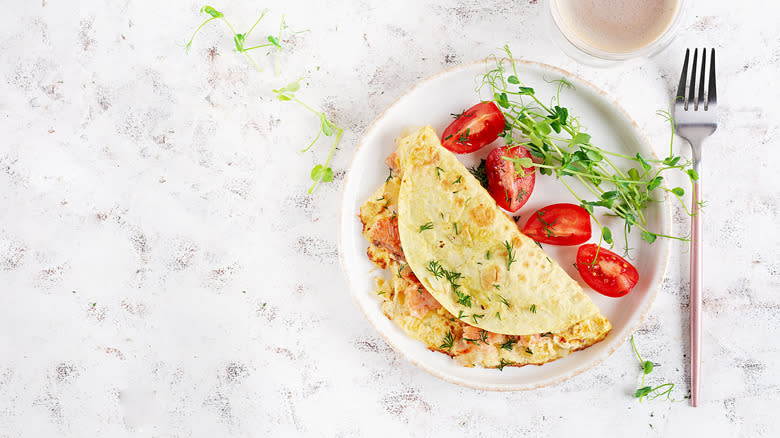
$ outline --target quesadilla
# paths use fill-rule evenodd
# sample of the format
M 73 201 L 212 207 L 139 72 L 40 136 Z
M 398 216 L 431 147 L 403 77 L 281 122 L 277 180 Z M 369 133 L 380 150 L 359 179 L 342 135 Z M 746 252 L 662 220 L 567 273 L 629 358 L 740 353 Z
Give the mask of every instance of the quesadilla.
M 532 240 L 521 233 L 515 223 L 496 204 L 490 195 L 452 153 L 443 148 L 432 128 L 425 127 L 397 140 L 397 151 L 387 159 L 392 173 L 384 185 L 361 207 L 360 218 L 364 225 L 364 234 L 369 241 L 368 256 L 378 266 L 391 272 L 392 280 L 377 278 L 377 294 L 382 300 L 382 311 L 406 332 L 432 349 L 454 356 L 461 363 L 468 366 L 499 367 L 546 363 L 603 340 L 612 326 L 577 283 Z

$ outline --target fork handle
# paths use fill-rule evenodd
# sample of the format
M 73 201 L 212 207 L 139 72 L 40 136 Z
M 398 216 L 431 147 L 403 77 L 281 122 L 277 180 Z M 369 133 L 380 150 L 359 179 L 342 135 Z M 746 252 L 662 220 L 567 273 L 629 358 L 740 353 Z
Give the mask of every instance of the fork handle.
M 693 187 L 691 211 L 691 240 L 690 263 L 690 370 L 691 402 L 694 407 L 698 405 L 701 369 L 701 325 L 702 289 L 702 235 L 701 230 L 702 220 L 699 208 L 699 202 L 701 198 L 700 144 L 692 144 L 693 154 L 693 168 L 699 175 L 699 179 L 693 183 Z

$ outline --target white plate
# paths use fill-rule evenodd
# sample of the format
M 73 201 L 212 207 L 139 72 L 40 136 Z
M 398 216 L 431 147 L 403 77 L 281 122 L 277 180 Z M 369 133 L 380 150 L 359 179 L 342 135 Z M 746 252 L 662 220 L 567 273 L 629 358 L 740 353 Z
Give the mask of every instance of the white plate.
M 580 281 L 586 291 L 614 326 L 605 340 L 591 347 L 542 366 L 508 367 L 503 370 L 462 367 L 446 355 L 428 350 L 424 344 L 409 337 L 382 313 L 376 296 L 374 278 L 381 273 L 366 256 L 367 242 L 361 234 L 362 226 L 358 218 L 359 208 L 384 181 L 388 174 L 385 158 L 394 150 L 393 140 L 405 127 L 431 124 L 440 134 L 452 120 L 451 113 L 458 113 L 477 102 L 476 81 L 485 70 L 485 60 L 449 69 L 417 84 L 380 115 L 367 130 L 358 145 L 344 185 L 340 215 L 340 258 L 352 294 L 369 321 L 392 347 L 411 362 L 436 376 L 453 383 L 484 390 L 528 390 L 563 381 L 600 363 L 625 342 L 650 309 L 664 274 L 670 246 L 668 240 L 660 238 L 652 245 L 643 242 L 636 231 L 630 236 L 631 260 L 640 273 L 640 281 L 629 295 L 618 299 L 608 298 L 594 292 Z M 639 152 L 646 157 L 656 158 L 637 125 L 616 102 L 595 86 L 567 72 L 545 64 L 518 61 L 519 79 L 534 89 L 542 101 L 552 99 L 557 87 L 549 82 L 564 77 L 574 85 L 574 89 L 562 91 L 561 100 L 571 115 L 576 115 L 595 143 L 606 150 L 632 155 Z M 529 201 L 519 212 L 523 221 L 538 208 L 557 202 L 575 202 L 560 182 L 549 176 L 537 175 L 535 189 Z M 649 228 L 665 234 L 670 233 L 671 211 L 667 202 L 653 204 L 647 211 Z M 580 280 L 574 264 L 577 247 L 556 247 L 545 244 L 545 250 L 574 278 Z M 620 222 L 604 218 L 611 225 L 616 242 L 615 251 L 621 253 L 625 246 Z M 459 156 L 468 166 L 472 165 L 477 157 Z M 594 229 L 592 242 L 598 242 L 598 230 Z M 483 157 L 492 147 L 486 147 L 480 152 Z

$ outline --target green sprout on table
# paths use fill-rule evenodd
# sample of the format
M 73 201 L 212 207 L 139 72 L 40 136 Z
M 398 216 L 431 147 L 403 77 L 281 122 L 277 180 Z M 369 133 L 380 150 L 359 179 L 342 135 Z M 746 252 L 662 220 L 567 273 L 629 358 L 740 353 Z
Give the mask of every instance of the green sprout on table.
M 643 360 L 637 348 L 632 334 L 631 339 L 631 343 L 634 351 L 640 363 L 642 371 L 643 372 L 640 387 L 636 391 L 634 395 L 641 402 L 644 397 L 653 400 L 666 395 L 666 400 L 673 401 L 677 401 L 671 398 L 671 392 L 676 384 L 672 383 L 665 383 L 654 387 L 650 386 L 645 386 L 645 377 L 652 372 L 657 364 L 655 364 L 651 361 L 647 361 Z
M 282 32 L 288 28 L 283 14 L 282 16 L 277 35 L 267 34 L 260 44 L 252 45 L 248 44 L 250 36 L 260 22 L 268 13 L 267 9 L 263 10 L 251 28 L 244 33 L 238 33 L 222 12 L 211 6 L 206 5 L 200 11 L 210 16 L 196 28 L 191 37 L 184 46 L 185 52 L 189 50 L 195 37 L 203 27 L 214 20 L 218 20 L 224 23 L 232 34 L 236 52 L 244 55 L 259 72 L 263 72 L 262 68 L 250 52 L 258 49 L 265 48 L 275 51 L 275 68 L 276 76 L 280 75 L 281 52 L 283 48 Z M 310 172 L 310 177 L 313 182 L 307 193 L 312 193 L 321 182 L 330 182 L 334 180 L 333 170 L 329 165 L 344 131 L 328 119 L 325 113 L 316 109 L 297 98 L 295 93 L 299 91 L 301 78 L 281 88 L 272 90 L 279 101 L 288 101 L 293 102 L 313 113 L 319 119 L 319 130 L 312 142 L 300 152 L 308 152 L 322 135 L 333 137 L 334 141 L 324 163 L 316 164 Z

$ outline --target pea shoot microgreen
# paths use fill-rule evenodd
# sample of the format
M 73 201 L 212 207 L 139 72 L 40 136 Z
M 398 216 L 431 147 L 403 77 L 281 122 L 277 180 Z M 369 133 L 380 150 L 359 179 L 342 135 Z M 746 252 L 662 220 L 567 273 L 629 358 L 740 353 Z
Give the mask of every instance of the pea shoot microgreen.
M 487 67 L 477 92 L 488 94 L 498 105 L 505 116 L 506 128 L 502 135 L 506 144 L 524 145 L 535 159 L 507 157 L 503 159 L 513 162 L 517 171 L 521 172 L 523 167 L 536 167 L 542 175 L 555 176 L 591 215 L 601 231 L 601 239 L 611 245 L 613 241 L 611 229 L 602 225 L 594 213 L 594 207 L 606 208 L 609 214 L 622 218 L 627 249 L 628 235 L 634 227 L 640 230 L 645 241 L 652 244 L 658 236 L 686 241 L 687 238 L 662 234 L 649 230 L 644 210 L 652 203 L 661 201 L 653 194 L 667 192 L 681 203 L 689 215 L 691 214 L 682 198 L 684 190 L 679 187 L 669 189 L 662 185 L 664 172 L 677 170 L 685 173 L 692 183 L 699 177 L 690 167 L 690 162 L 674 154 L 672 137 L 669 156 L 662 160 L 649 159 L 638 153 L 633 156 L 604 150 L 594 144 L 577 117 L 570 114 L 567 108 L 562 106 L 561 90 L 574 87 L 565 78 L 549 82 L 557 83 L 557 93 L 550 104 L 546 104 L 537 97 L 533 88 L 526 87 L 518 77 L 517 68 L 509 47 L 505 46 L 506 59 L 491 57 L 496 65 Z M 585 196 L 577 193 L 569 182 L 568 178 L 579 181 L 589 193 Z M 617 159 L 628 161 L 630 166 L 627 170 L 618 166 Z M 673 127 L 670 113 L 662 111 L 658 113 L 668 119 Z
M 197 34 L 211 21 L 218 20 L 224 23 L 232 34 L 236 52 L 244 55 L 260 73 L 264 70 L 249 52 L 259 49 L 266 48 L 273 51 L 275 55 L 275 76 L 280 76 L 281 52 L 283 48 L 283 32 L 289 28 L 285 20 L 285 16 L 282 14 L 277 34 L 267 34 L 262 43 L 255 45 L 248 45 L 250 35 L 269 11 L 265 8 L 249 30 L 244 33 L 238 33 L 222 12 L 217 10 L 213 6 L 205 5 L 200 12 L 210 16 L 197 27 L 188 41 L 184 44 L 185 52 L 189 50 Z M 315 138 L 302 152 L 309 151 L 322 135 L 333 138 L 332 146 L 324 162 L 313 167 L 310 172 L 310 179 L 314 182 L 307 192 L 311 194 L 321 182 L 327 183 L 334 181 L 334 172 L 329 165 L 340 141 L 344 130 L 329 120 L 324 112 L 318 111 L 295 96 L 300 87 L 301 78 L 281 88 L 272 90 L 279 101 L 291 101 L 311 112 L 319 119 L 320 128 Z M 291 32 L 300 33 L 305 31 Z
M 634 339 L 632 334 L 631 341 L 633 349 L 639 361 L 643 373 L 640 386 L 636 391 L 634 395 L 641 402 L 644 397 L 653 400 L 665 395 L 668 401 L 676 401 L 671 398 L 671 392 L 676 384 L 672 383 L 665 383 L 654 387 L 650 386 L 645 386 L 645 377 L 653 371 L 656 364 L 648 360 L 647 361 L 643 360 L 636 346 Z
M 330 151 L 324 163 L 315 165 L 310 174 L 313 183 L 308 192 L 311 194 L 320 182 L 329 182 L 333 181 L 333 172 L 329 164 L 337 148 L 343 133 L 343 129 L 337 126 L 329 120 L 324 112 L 320 112 L 304 102 L 298 99 L 294 94 L 300 89 L 300 81 L 304 78 L 300 78 L 279 89 L 272 89 L 279 101 L 293 101 L 319 118 L 320 125 L 320 129 L 315 137 L 310 144 L 301 151 L 303 153 L 309 151 L 316 142 L 320 139 L 321 135 L 334 138 Z

